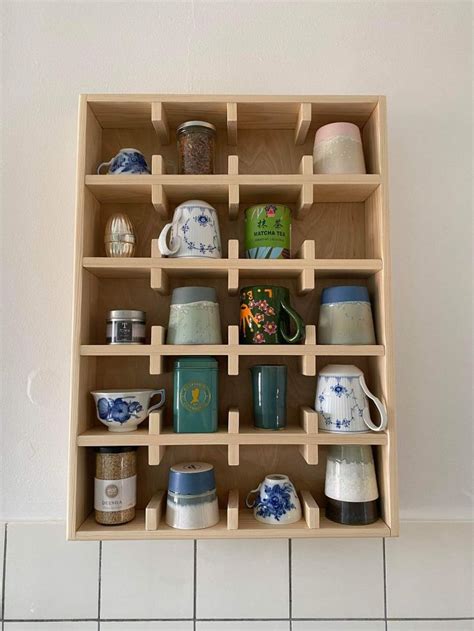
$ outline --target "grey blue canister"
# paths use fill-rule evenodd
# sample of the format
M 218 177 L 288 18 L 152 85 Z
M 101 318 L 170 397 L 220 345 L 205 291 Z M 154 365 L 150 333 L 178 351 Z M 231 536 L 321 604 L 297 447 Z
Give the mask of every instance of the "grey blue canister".
M 184 357 L 178 359 L 174 365 L 174 394 L 173 407 L 174 431 L 178 433 L 205 433 L 216 432 L 218 428 L 218 363 L 213 357 Z

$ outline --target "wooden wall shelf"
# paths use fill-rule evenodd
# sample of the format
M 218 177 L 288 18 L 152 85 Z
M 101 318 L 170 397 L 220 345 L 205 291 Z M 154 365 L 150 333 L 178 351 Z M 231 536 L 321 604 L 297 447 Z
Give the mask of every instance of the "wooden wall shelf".
M 299 96 L 87 95 L 80 97 L 79 122 L 72 378 L 69 462 L 68 538 L 77 540 L 397 536 L 398 532 L 398 505 L 390 292 L 390 269 L 385 98 L 378 96 Z M 372 444 L 376 458 L 382 518 L 369 527 L 350 527 L 333 523 L 325 517 L 324 477 L 327 448 L 336 444 Z M 386 432 L 345 435 L 319 431 L 314 404 L 317 372 L 329 363 L 354 363 L 363 370 L 371 390 L 386 402 L 389 421 Z M 305 344 L 259 347 L 238 344 L 238 293 L 241 286 L 269 280 L 289 287 L 294 305 L 307 324 Z M 175 434 L 172 428 L 172 371 L 174 358 L 185 355 L 213 355 L 219 362 L 219 430 L 211 434 Z M 163 520 L 169 467 L 176 462 L 199 459 L 215 464 L 221 519 L 214 528 L 193 531 L 173 530 Z M 93 513 L 94 448 L 100 446 L 138 446 L 138 509 L 136 519 L 123 526 L 106 527 L 96 524 Z M 332 284 L 364 284 L 371 294 L 378 344 L 369 346 L 319 345 L 316 334 L 321 290 Z M 217 208 L 223 244 L 223 258 L 216 260 L 162 258 L 156 239 L 178 203 L 201 197 Z M 175 287 L 189 284 L 215 286 L 220 302 L 223 344 L 212 346 L 166 345 L 170 294 Z M 243 229 L 245 207 L 260 202 L 284 202 L 293 212 L 292 238 L 293 258 L 285 260 L 252 260 L 244 258 Z M 153 414 L 134 432 L 112 433 L 96 419 L 91 389 L 166 387 L 168 400 L 164 410 Z M 344 120 L 361 128 L 367 171 L 364 175 L 314 175 L 312 151 L 315 131 L 323 124 Z M 249 367 L 267 358 L 286 364 L 289 370 L 288 427 L 278 432 L 256 430 L 252 423 Z M 272 471 L 289 474 L 300 494 L 304 518 L 289 527 L 259 524 L 243 503 L 246 493 Z M 175 127 L 189 119 L 205 119 L 217 126 L 216 175 L 178 176 Z M 112 346 L 105 344 L 105 317 L 108 309 L 135 308 L 147 311 L 147 345 Z M 130 215 L 137 233 L 136 257 L 127 259 L 106 258 L 102 239 L 108 217 L 119 209 Z M 97 166 L 126 146 L 140 148 L 151 167 L 151 175 L 96 175 Z

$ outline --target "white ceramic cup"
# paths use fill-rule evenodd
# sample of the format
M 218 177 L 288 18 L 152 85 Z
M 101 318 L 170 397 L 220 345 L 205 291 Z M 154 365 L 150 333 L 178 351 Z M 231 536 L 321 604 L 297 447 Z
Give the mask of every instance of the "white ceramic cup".
M 354 365 L 329 365 L 319 372 L 315 402 L 315 408 L 319 416 L 319 429 L 324 431 L 342 433 L 356 433 L 367 432 L 367 428 L 373 431 L 383 431 L 387 425 L 387 412 L 381 401 L 369 391 L 364 378 L 363 372 Z M 376 425 L 371 421 L 368 398 L 374 402 L 380 417 L 380 425 Z
M 158 244 L 161 254 L 165 256 L 184 258 L 222 258 L 221 241 L 217 211 L 207 202 L 200 200 L 188 200 L 175 208 L 172 222 L 165 225 L 159 237 Z M 170 233 L 169 245 L 167 241 L 168 233 Z
M 162 407 L 165 402 L 165 389 L 156 390 L 145 389 L 143 390 L 120 390 L 98 391 L 90 392 L 94 398 L 96 407 L 97 418 L 113 432 L 124 432 L 135 431 L 138 425 L 146 419 L 150 413 Z M 162 396 L 159 403 L 149 407 L 151 398 L 158 395 Z
M 316 131 L 313 153 L 313 165 L 315 174 L 335 174 L 339 173 L 352 174 L 366 174 L 366 169 L 360 131 L 356 124 L 345 122 L 337 122 L 322 126 Z
M 301 519 L 302 515 L 301 505 L 294 486 L 287 475 L 279 474 L 271 474 L 266 476 L 263 482 L 259 484 L 257 488 L 249 492 L 246 499 L 246 504 L 248 508 L 253 508 L 255 519 L 263 523 L 275 525 L 285 525 L 297 522 Z M 255 499 L 251 500 L 251 495 L 256 495 Z

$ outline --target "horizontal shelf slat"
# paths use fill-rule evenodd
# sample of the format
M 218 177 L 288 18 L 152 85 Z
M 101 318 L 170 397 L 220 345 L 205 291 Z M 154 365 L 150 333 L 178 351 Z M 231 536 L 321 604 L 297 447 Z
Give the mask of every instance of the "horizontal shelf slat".
M 161 434 L 155 435 L 149 434 L 147 428 L 139 428 L 133 432 L 110 432 L 103 426 L 90 429 L 80 434 L 77 440 L 77 445 L 81 447 L 112 446 L 152 446 L 205 445 L 209 446 L 218 445 L 294 445 L 317 444 L 322 445 L 355 444 L 382 445 L 387 444 L 387 434 L 383 432 L 378 433 L 372 432 L 353 434 L 318 432 L 320 433 L 308 434 L 298 427 L 290 427 L 286 429 L 277 431 L 269 431 L 243 426 L 238 433 L 228 433 L 226 429 L 221 429 L 217 432 L 204 434 L 176 433 L 170 428 L 165 428 Z
M 83 262 L 83 267 L 99 278 L 145 278 L 150 276 L 151 269 L 158 268 L 164 269 L 170 277 L 185 278 L 200 276 L 211 278 L 225 277 L 230 269 L 238 269 L 242 278 L 254 278 L 264 275 L 269 277 L 286 278 L 295 278 L 306 269 L 313 269 L 316 277 L 369 277 L 382 269 L 382 259 L 288 259 L 284 260 L 228 259 L 208 259 L 198 258 L 194 259 L 176 258 L 128 258 L 84 257 Z
M 190 356 L 209 355 L 224 356 L 228 355 L 247 356 L 302 356 L 306 355 L 325 356 L 384 356 L 384 345 L 378 345 L 252 345 L 168 345 L 154 346 L 143 344 L 106 345 L 81 345 L 81 356 L 148 356 L 152 355 L 171 356 L 178 356 L 185 355 Z
M 219 174 L 213 175 L 86 175 L 85 183 L 88 188 L 99 201 L 109 202 L 138 203 L 151 202 L 152 185 L 162 185 L 169 200 L 174 202 L 189 198 L 201 197 L 211 202 L 224 202 L 228 201 L 229 185 L 238 185 L 240 190 L 240 200 L 244 203 L 253 201 L 255 197 L 262 195 L 277 196 L 281 202 L 295 202 L 303 184 L 313 185 L 314 202 L 361 202 L 366 200 L 382 182 L 379 174 L 356 174 L 352 175 L 340 174 L 322 174 L 310 175 L 294 174 L 240 175 Z
M 219 523 L 210 528 L 195 530 L 179 530 L 169 527 L 162 519 L 157 530 L 145 530 L 145 518 L 143 510 L 139 510 L 134 520 L 127 524 L 110 527 L 99 525 L 95 521 L 92 513 L 79 528 L 75 538 L 79 540 L 123 540 L 146 539 L 214 539 L 237 538 L 308 538 L 331 537 L 381 537 L 390 536 L 390 528 L 380 519 L 373 524 L 366 526 L 348 526 L 332 522 L 326 518 L 322 509 L 319 528 L 309 528 L 303 519 L 294 524 L 282 526 L 273 526 L 256 522 L 250 510 L 239 510 L 239 521 L 237 529 L 231 530 L 227 528 L 227 511 L 221 509 Z

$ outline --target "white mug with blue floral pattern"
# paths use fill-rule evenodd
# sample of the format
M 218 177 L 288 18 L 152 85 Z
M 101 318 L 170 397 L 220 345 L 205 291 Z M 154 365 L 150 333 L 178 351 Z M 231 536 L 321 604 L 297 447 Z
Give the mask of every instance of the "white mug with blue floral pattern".
M 97 169 L 97 174 L 101 174 L 102 167 L 108 167 L 108 174 L 149 174 L 150 171 L 144 156 L 141 152 L 133 148 L 125 148 L 120 150 L 120 152 L 109 161 L 100 164 Z
M 297 522 L 302 518 L 302 513 L 301 504 L 294 486 L 287 475 L 279 474 L 271 474 L 266 476 L 263 482 L 259 484 L 257 488 L 249 492 L 246 499 L 246 506 L 253 509 L 255 519 L 263 523 L 274 525 L 286 525 Z M 252 495 L 256 495 L 254 500 L 251 499 Z
M 353 365 L 329 365 L 319 372 L 316 395 L 315 408 L 319 415 L 319 430 L 342 433 L 356 433 L 367 432 L 367 428 L 373 431 L 383 431 L 387 425 L 387 414 L 386 409 L 380 400 L 370 392 L 366 384 L 362 370 Z M 380 417 L 380 424 L 376 425 L 371 421 L 369 406 L 369 399 L 373 400 Z
M 184 258 L 222 258 L 221 239 L 217 211 L 207 202 L 200 200 L 187 200 L 175 208 L 172 222 L 165 225 L 159 237 L 158 243 L 161 254 L 165 256 Z M 170 233 L 169 246 L 167 241 L 168 233 Z
M 116 432 L 126 432 L 135 431 L 140 423 L 146 419 L 151 412 L 157 410 L 163 406 L 165 402 L 165 389 L 156 390 L 145 389 L 143 390 L 110 390 L 106 392 L 100 391 L 95 391 L 91 393 L 95 400 L 96 410 L 98 420 L 108 427 L 109 431 Z M 161 397 L 160 402 L 150 407 L 149 406 L 151 398 L 158 395 Z

